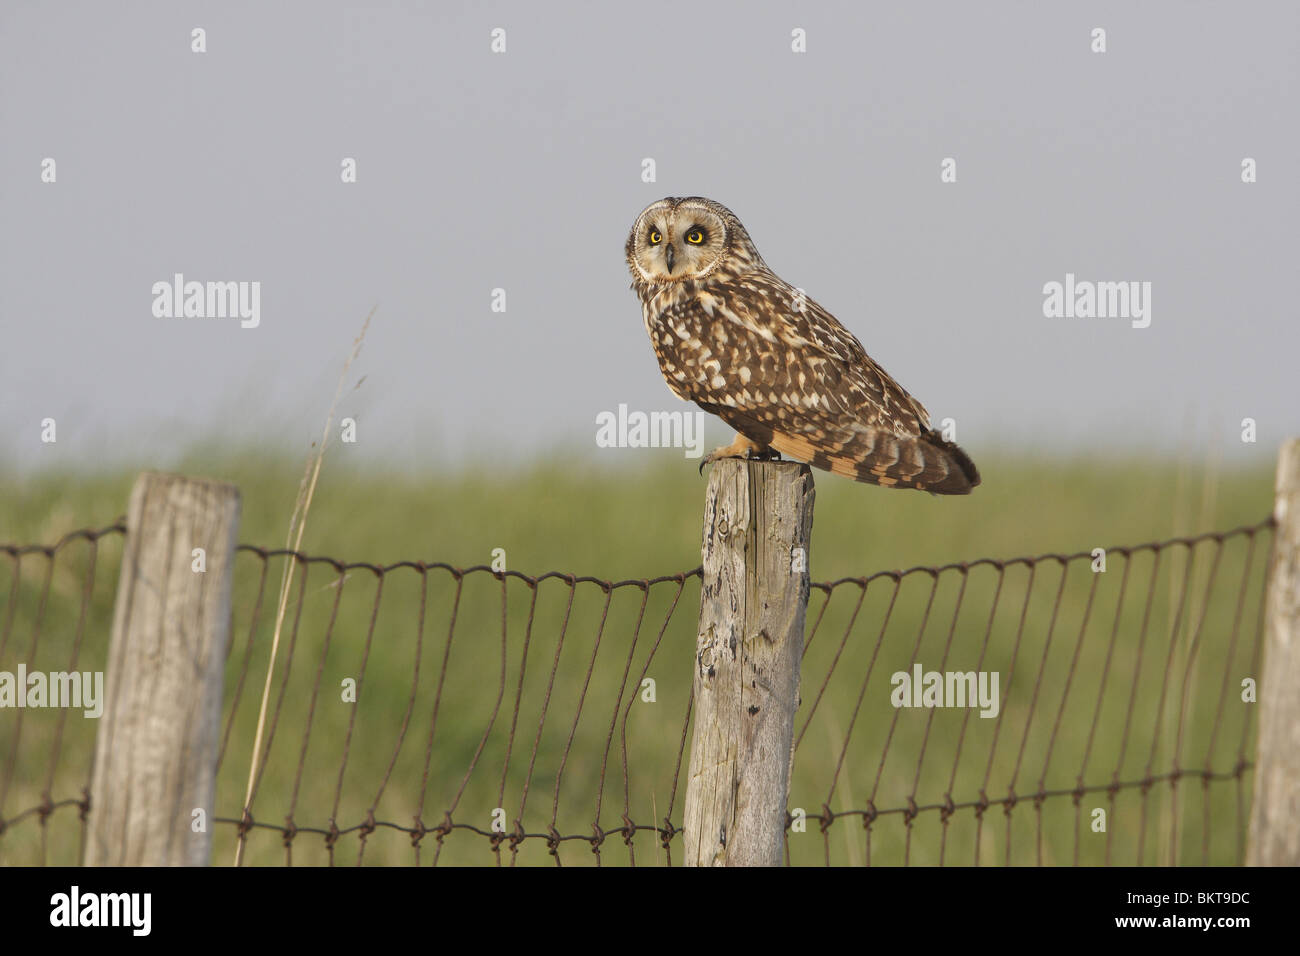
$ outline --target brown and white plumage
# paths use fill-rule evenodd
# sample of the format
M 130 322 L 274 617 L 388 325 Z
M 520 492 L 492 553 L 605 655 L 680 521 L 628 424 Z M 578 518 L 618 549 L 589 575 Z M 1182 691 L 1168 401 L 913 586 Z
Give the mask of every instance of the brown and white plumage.
M 625 248 L 634 288 L 641 300 L 645 325 L 667 383 L 675 394 L 722 418 L 744 437 L 710 458 L 772 449 L 840 475 L 888 487 L 915 488 L 942 494 L 966 494 L 981 480 L 969 456 L 930 427 L 927 410 L 868 356 L 859 342 L 829 312 L 769 271 L 739 220 L 721 204 L 699 197 L 662 199 L 642 210 Z

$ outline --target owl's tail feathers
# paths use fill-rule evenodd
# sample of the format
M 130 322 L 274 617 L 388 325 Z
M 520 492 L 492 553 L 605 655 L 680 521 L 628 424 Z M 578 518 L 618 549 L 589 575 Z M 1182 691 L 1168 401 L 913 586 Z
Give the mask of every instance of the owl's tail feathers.
M 923 490 L 936 494 L 969 494 L 981 481 L 977 468 L 969 457 L 959 446 L 942 438 L 938 432 L 932 430 L 917 436 L 899 436 L 879 429 L 862 429 L 846 437 L 842 442 L 810 443 L 806 438 L 779 433 L 773 435 L 771 445 L 779 451 L 808 461 L 815 466 L 852 479 L 882 486 Z
M 926 489 L 939 494 L 969 494 L 973 488 L 981 484 L 981 477 L 973 461 L 956 443 L 944 440 L 936 430 L 926 434 L 926 440 L 930 446 L 946 456 L 948 473 L 947 479 L 938 483 L 944 487 L 937 486 Z

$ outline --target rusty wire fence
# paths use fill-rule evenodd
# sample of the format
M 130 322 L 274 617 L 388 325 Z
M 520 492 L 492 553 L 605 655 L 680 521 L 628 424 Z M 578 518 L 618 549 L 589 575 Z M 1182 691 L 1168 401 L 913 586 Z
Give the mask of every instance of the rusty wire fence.
M 913 568 L 811 585 L 786 844 L 791 864 L 1229 864 L 1243 861 L 1255 727 L 1252 682 L 1259 679 L 1264 599 L 1273 530 L 1273 520 L 1229 531 L 1093 551 Z M 678 849 L 691 723 L 692 668 L 701 570 L 625 582 L 408 560 L 384 566 L 243 545 L 237 556 L 214 826 L 214 863 L 228 864 L 242 843 L 243 864 L 668 864 Z M 103 671 L 125 525 L 69 533 L 54 546 L 0 546 L 0 672 Z M 0 864 L 77 863 L 82 856 L 96 721 L 68 708 L 0 710 Z M 243 806 L 272 637 L 279 581 L 288 560 L 298 562 L 268 699 L 266 728 L 249 806 Z M 973 673 L 986 679 L 966 706 L 919 706 L 901 678 L 933 674 Z

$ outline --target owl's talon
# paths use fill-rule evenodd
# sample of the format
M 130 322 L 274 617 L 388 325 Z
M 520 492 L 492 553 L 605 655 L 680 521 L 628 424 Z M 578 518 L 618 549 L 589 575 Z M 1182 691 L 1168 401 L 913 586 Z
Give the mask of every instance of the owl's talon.
M 778 453 L 772 448 L 761 448 L 753 441 L 742 434 L 738 433 L 732 443 L 715 449 L 703 458 L 699 467 L 699 471 L 702 476 L 704 466 L 725 458 L 738 458 L 744 460 L 773 460 L 773 456 L 779 457 Z
M 744 454 L 723 454 L 729 450 L 726 446 L 715 450 L 702 458 L 698 470 L 702 477 L 705 465 L 712 464 L 723 458 L 734 457 L 744 457 Z

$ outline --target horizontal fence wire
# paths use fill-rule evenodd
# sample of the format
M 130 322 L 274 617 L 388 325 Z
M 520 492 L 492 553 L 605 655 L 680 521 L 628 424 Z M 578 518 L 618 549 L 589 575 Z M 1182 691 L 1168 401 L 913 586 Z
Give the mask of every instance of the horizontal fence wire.
M 789 864 L 1219 864 L 1244 861 L 1265 595 L 1274 522 L 1225 531 L 1091 551 L 911 568 L 811 584 L 786 838 Z M 684 796 L 700 571 L 623 581 L 415 561 L 379 565 L 241 544 L 238 550 L 214 813 L 214 863 L 263 864 L 672 864 Z M 0 623 L 0 671 L 103 671 L 125 524 L 73 532 L 51 546 L 0 546 L 9 573 Z M 96 721 L 62 708 L 0 711 L 0 863 L 78 863 L 84 850 Z M 244 801 L 275 622 L 275 596 L 288 561 L 295 570 L 249 804 Z

